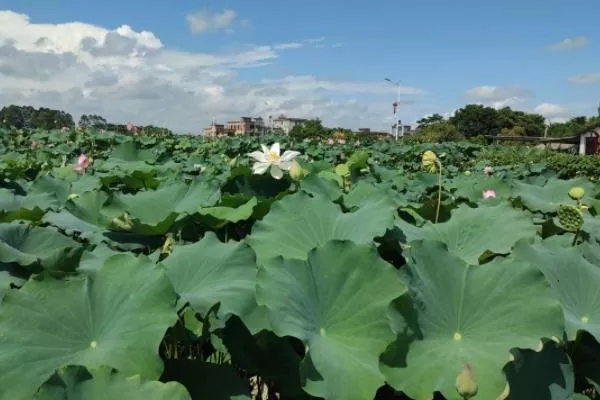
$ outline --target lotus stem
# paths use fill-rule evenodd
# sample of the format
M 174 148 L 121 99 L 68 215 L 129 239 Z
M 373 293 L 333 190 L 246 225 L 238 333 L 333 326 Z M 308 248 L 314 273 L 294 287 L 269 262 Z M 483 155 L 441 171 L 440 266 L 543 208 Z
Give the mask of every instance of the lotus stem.
M 572 247 L 576 246 L 578 237 L 580 230 L 577 230 L 575 233 L 574 238 L 572 243 Z
M 438 162 L 438 195 L 437 206 L 436 210 L 435 223 L 438 223 L 441 202 L 442 186 L 442 166 L 440 162 Z

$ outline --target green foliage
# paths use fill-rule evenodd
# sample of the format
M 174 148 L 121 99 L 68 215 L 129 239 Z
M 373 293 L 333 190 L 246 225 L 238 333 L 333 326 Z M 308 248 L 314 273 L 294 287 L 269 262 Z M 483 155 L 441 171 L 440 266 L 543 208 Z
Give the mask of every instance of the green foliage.
M 180 399 L 387 400 L 393 388 L 400 399 L 496 399 L 509 384 L 508 399 L 578 399 L 596 396 L 600 373 L 600 303 L 596 295 L 600 280 L 600 157 L 556 153 L 524 146 L 493 146 L 458 140 L 459 128 L 435 116 L 423 122 L 419 133 L 433 142 L 382 140 L 338 130 L 330 135 L 317 120 L 306 125 L 300 135 L 215 139 L 142 133 L 136 136 L 102 131 L 101 117 L 87 115 L 80 130 L 3 130 L 0 140 L 0 399 Z M 268 173 L 256 176 L 249 153 L 274 142 L 300 153 L 294 160 L 302 172 L 276 180 Z M 526 115 L 499 110 L 505 121 L 495 127 L 529 135 Z M 80 172 L 73 168 L 81 154 L 89 156 L 89 166 Z M 423 161 L 430 168 L 435 157 L 436 175 L 424 171 Z
M 530 114 L 520 111 L 513 110 L 509 107 L 505 107 L 499 110 L 481 105 L 469 104 L 457 111 L 449 120 L 464 136 L 468 138 L 480 135 L 488 135 L 495 136 L 502 134 L 502 130 L 506 128 L 510 136 L 542 136 L 544 132 L 544 120 L 543 116 L 536 114 Z

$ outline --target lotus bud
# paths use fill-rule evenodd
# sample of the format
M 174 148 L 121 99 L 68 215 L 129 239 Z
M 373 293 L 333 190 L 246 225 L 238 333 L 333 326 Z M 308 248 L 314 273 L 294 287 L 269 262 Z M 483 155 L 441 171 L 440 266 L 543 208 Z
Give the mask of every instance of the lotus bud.
M 573 199 L 574 200 L 581 200 L 584 196 L 585 192 L 584 188 L 577 186 L 571 188 L 568 193 L 569 197 Z
M 465 364 L 463 369 L 456 379 L 456 389 L 459 394 L 463 399 L 467 400 L 473 397 L 477 394 L 478 390 L 478 386 L 475 380 L 473 372 L 469 364 Z
M 422 163 L 423 167 L 427 169 L 430 173 L 434 173 L 438 171 L 437 170 L 439 164 L 439 160 L 435 153 L 431 151 L 428 150 L 423 153 L 422 158 Z
M 465 171 L 464 174 L 466 176 L 470 176 L 471 175 L 471 171 Z
M 584 221 L 583 216 L 583 212 L 577 206 L 573 205 L 568 205 L 560 204 L 558 211 L 558 216 L 560 224 L 568 231 L 575 232 L 579 230 L 583 227 Z
M 295 160 L 293 160 L 290 167 L 289 172 L 290 176 L 293 180 L 298 181 L 302 178 L 303 174 L 303 170 L 299 163 Z
M 172 236 L 168 235 L 162 247 L 161 252 L 162 253 L 168 255 L 172 253 L 175 243 L 175 242 Z

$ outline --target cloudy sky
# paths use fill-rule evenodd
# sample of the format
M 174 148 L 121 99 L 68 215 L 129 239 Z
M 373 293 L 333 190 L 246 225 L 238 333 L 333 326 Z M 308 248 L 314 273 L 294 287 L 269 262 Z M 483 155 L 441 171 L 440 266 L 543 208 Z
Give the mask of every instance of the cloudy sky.
M 263 116 L 283 114 L 296 117 L 320 117 L 327 126 L 364 127 L 389 130 L 397 87 L 383 80 L 387 77 L 399 82 L 402 121 L 409 123 L 434 112 L 449 115 L 466 103 L 479 103 L 540 112 L 553 122 L 577 115 L 594 115 L 600 99 L 600 0 L 505 0 L 498 2 L 475 0 L 366 1 L 356 0 L 259 0 L 199 1 L 119 0 L 88 1 L 74 0 L 0 0 L 0 106 L 14 103 L 65 109 L 77 118 L 83 113 L 98 113 L 112 121 L 165 126 L 181 132 L 199 132 L 214 119 L 223 121 L 244 116 Z

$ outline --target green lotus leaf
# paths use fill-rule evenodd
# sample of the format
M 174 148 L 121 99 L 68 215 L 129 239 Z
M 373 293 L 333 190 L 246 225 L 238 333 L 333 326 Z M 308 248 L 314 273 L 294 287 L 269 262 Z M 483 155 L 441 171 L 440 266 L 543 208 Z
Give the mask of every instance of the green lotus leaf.
M 0 307 L 0 388 L 12 388 L 11 394 L 0 390 L 0 400 L 30 398 L 39 386 L 49 378 L 56 369 L 73 364 L 94 368 L 104 365 L 115 368 L 128 375 L 137 374 L 149 379 L 155 379 L 160 376 L 163 368 L 157 349 L 167 329 L 177 318 L 175 310 L 176 295 L 163 270 L 147 260 L 129 255 L 120 255 L 109 258 L 101 269 L 94 275 L 65 281 L 46 279 L 41 281 L 29 280 L 21 289 L 11 291 L 6 294 Z
M 58 206 L 58 202 L 54 196 L 45 193 L 36 195 L 29 195 L 25 196 L 17 195 L 8 189 L 0 188 L 0 222 L 10 222 L 16 219 L 36 221 L 40 219 L 47 209 Z
M 181 298 L 182 303 L 188 302 L 195 311 L 205 316 L 212 307 L 219 303 L 219 316 L 224 320 L 232 314 L 242 317 L 248 314 L 256 307 L 255 293 L 257 268 L 254 251 L 246 243 L 230 241 L 226 243 L 220 242 L 214 233 L 208 231 L 203 239 L 191 245 L 175 246 L 173 253 L 162 262 L 175 290 Z
M 157 226 L 159 233 L 164 233 L 180 214 L 186 213 L 191 214 L 197 211 L 202 207 L 213 206 L 221 196 L 219 190 L 204 182 L 198 182 L 191 185 L 180 183 L 162 186 L 155 190 L 142 191 L 135 194 L 116 194 L 114 204 L 110 207 L 116 207 L 128 213 L 132 219 L 138 220 L 142 224 L 148 226 L 147 230 Z
M 485 177 L 473 175 L 467 176 L 463 175 L 459 175 L 443 185 L 450 189 L 455 189 L 453 195 L 458 198 L 464 198 L 470 201 L 479 203 L 485 205 L 492 203 L 499 202 L 503 199 L 508 199 L 512 194 L 512 189 L 510 183 L 506 180 L 495 176 L 491 177 Z M 484 199 L 482 193 L 487 190 L 494 190 L 496 194 L 495 200 L 491 199 Z
M 254 249 L 260 261 L 279 256 L 289 258 L 306 259 L 310 250 L 330 240 L 350 240 L 358 244 L 371 244 L 374 237 L 383 236 L 388 228 L 392 226 L 395 207 L 389 199 L 383 198 L 372 202 L 351 213 L 342 213 L 339 206 L 320 196 L 311 197 L 303 192 L 299 192 L 288 196 L 274 204 L 264 219 L 254 225 L 251 235 L 247 238 L 248 242 Z
M 184 386 L 176 382 L 163 383 L 158 381 L 150 381 L 143 379 L 138 375 L 129 377 L 119 372 L 115 372 L 110 368 L 103 367 L 89 372 L 79 366 L 70 366 L 60 369 L 56 377 L 43 385 L 35 396 L 33 400 L 102 400 L 113 399 L 142 400 L 193 400 Z
M 119 254 L 123 254 L 123 252 L 116 251 L 112 249 L 105 244 L 101 243 L 95 247 L 92 251 L 85 251 L 82 255 L 80 262 L 76 270 L 81 273 L 87 274 L 96 272 L 103 266 L 105 262 L 108 258 Z
M 9 271 L 0 270 L 0 303 L 4 296 L 10 289 L 12 285 L 22 285 L 25 281 L 22 279 L 11 275 Z
M 38 262 L 44 269 L 51 270 L 57 269 L 63 271 L 70 271 L 74 269 L 84 249 L 76 242 L 53 229 L 14 223 L 0 224 L 0 262 L 10 263 L 15 262 L 22 266 L 30 266 Z
M 536 234 L 536 228 L 527 212 L 514 209 L 507 203 L 501 203 L 496 206 L 473 208 L 462 205 L 453 211 L 451 219 L 446 222 L 435 224 L 428 222 L 422 227 L 418 228 L 402 220 L 397 221 L 396 225 L 404 234 L 407 243 L 422 239 L 437 240 L 446 244 L 451 252 L 471 264 L 478 264 L 481 256 L 488 251 L 497 254 L 506 254 L 510 252 L 513 245 L 521 238 L 533 238 Z
M 131 162 L 140 161 L 145 161 L 154 162 L 156 159 L 156 155 L 150 150 L 140 148 L 142 147 L 136 141 L 132 140 L 127 140 L 114 147 L 111 152 L 109 158 L 121 161 Z
M 541 337 L 560 336 L 563 329 L 563 320 L 560 306 L 542 273 L 538 269 L 523 262 L 497 258 L 482 266 L 470 265 L 449 251 L 443 243 L 426 240 L 413 243 L 407 256 L 406 282 L 409 286 L 410 297 L 394 303 L 400 316 L 396 315 L 394 326 L 398 334 L 396 341 L 389 346 L 382 358 L 382 368 L 390 385 L 417 400 L 431 400 L 435 391 L 439 391 L 449 400 L 462 400 L 455 388 L 455 380 L 466 364 L 470 364 L 479 387 L 477 398 L 496 399 L 504 389 L 506 382 L 500 371 L 507 362 L 511 348 L 537 348 Z
M 235 203 L 230 206 L 226 206 L 227 202 L 222 202 L 221 205 L 213 207 L 204 207 L 199 209 L 198 212 L 200 215 L 209 217 L 217 221 L 216 227 L 219 227 L 228 223 L 229 222 L 233 222 L 233 223 L 249 219 L 252 215 L 258 203 L 256 197 L 252 197 L 246 202 L 238 206 L 233 206 Z
M 300 185 L 301 190 L 309 194 L 314 195 L 323 196 L 331 201 L 337 201 L 342 195 L 342 191 L 338 183 L 331 180 L 320 177 L 318 174 L 312 173 L 303 179 Z M 337 180 L 338 176 L 334 174 Z
M 280 336 L 291 336 L 300 339 L 307 347 L 307 355 L 301 366 L 301 375 L 305 378 L 304 390 L 312 395 L 329 399 L 343 399 L 348 400 L 373 398 L 377 390 L 384 382 L 384 377 L 379 368 L 379 356 L 393 336 L 387 315 L 390 302 L 395 298 L 404 294 L 406 289 L 396 270 L 379 257 L 374 247 L 366 245 L 357 245 L 351 242 L 330 241 L 309 253 L 307 260 L 275 258 L 268 260 L 259 271 L 257 281 L 257 302 L 267 308 L 274 333 Z
M 573 247 L 567 248 L 553 246 L 547 243 L 529 244 L 521 241 L 515 248 L 514 253 L 517 258 L 529 263 L 539 269 L 547 278 L 563 308 L 567 335 L 571 338 L 575 338 L 578 330 L 586 330 L 594 336 L 596 340 L 600 340 L 600 297 L 596 295 L 597 289 L 600 285 L 600 266 L 596 265 L 585 259 L 579 249 Z
M 569 190 L 574 186 L 578 186 L 583 187 L 590 196 L 597 191 L 594 185 L 587 179 L 577 179 L 563 180 L 555 178 L 550 178 L 544 186 L 540 186 L 519 181 L 513 181 L 513 190 L 514 196 L 519 197 L 525 206 L 530 210 L 536 212 L 551 213 L 555 213 L 561 203 L 568 204 L 572 204 L 573 200 L 568 195 Z

